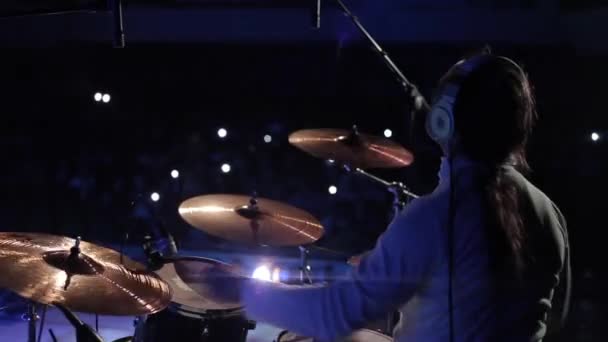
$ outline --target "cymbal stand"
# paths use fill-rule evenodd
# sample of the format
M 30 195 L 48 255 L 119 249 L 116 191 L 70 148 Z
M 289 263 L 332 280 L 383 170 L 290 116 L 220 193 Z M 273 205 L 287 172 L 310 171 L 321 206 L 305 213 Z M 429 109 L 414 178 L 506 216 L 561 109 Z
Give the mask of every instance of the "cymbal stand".
M 300 262 L 301 260 L 300 268 L 300 280 L 302 284 L 312 284 L 311 273 L 310 275 L 311 269 L 311 268 L 308 262 L 309 253 L 309 249 L 308 248 L 303 246 L 299 246 L 300 254 Z
M 46 318 L 47 308 L 48 310 L 48 305 L 44 305 L 43 308 L 42 316 L 39 330 L 37 342 L 41 342 L 42 336 L 44 329 L 45 322 Z
M 32 302 L 28 306 L 26 313 L 22 315 L 22 320 L 27 321 L 28 323 L 28 342 L 37 342 L 37 338 L 36 329 L 37 331 L 36 323 L 40 318 L 36 311 L 36 304 Z
M 385 187 L 387 190 L 393 194 L 393 213 L 394 217 L 403 209 L 412 198 L 414 199 L 419 197 L 419 196 L 410 191 L 408 187 L 404 184 L 400 182 L 391 182 L 387 181 L 364 170 L 360 168 L 353 168 L 348 165 L 342 165 L 347 172 L 351 172 L 364 177 L 373 181 Z

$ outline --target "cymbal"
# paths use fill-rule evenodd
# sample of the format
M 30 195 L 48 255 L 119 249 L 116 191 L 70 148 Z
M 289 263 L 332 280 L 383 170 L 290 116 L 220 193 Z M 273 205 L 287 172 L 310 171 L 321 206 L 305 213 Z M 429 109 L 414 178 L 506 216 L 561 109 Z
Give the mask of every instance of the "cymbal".
M 313 243 L 323 236 L 324 228 L 315 217 L 305 211 L 280 202 L 260 198 L 252 199 L 246 196 L 236 195 L 205 195 L 191 198 L 183 202 L 179 208 L 179 213 L 184 220 L 196 228 L 217 237 L 232 241 L 249 244 L 276 246 L 295 246 Z
M 364 169 L 373 168 L 398 168 L 407 166 L 413 163 L 414 158 L 412 153 L 400 145 L 393 141 L 388 139 L 370 135 L 358 133 L 355 128 L 354 130 L 328 129 L 311 129 L 296 131 L 289 136 L 289 142 L 293 145 L 307 153 L 315 157 L 328 160 L 334 160 L 347 165 Z
M 144 266 L 124 256 L 122 265 L 119 253 L 113 250 L 71 238 L 39 233 L 6 233 L 0 233 L 0 287 L 9 289 L 24 297 L 43 304 L 51 304 L 58 303 L 74 311 L 93 313 L 104 315 L 138 315 L 154 313 L 163 309 L 171 302 L 171 291 L 168 285 L 156 275 L 145 270 Z

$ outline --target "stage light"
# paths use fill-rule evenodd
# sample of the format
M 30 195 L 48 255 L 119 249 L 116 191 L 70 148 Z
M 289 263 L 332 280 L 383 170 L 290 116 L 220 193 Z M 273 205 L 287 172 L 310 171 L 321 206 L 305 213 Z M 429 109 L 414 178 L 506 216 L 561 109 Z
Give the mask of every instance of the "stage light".
M 601 137 L 599 133 L 595 132 L 594 131 L 591 135 L 591 140 L 595 142 L 599 141 Z
M 103 102 L 105 103 L 109 103 L 111 99 L 111 96 L 108 94 L 103 94 L 102 99 Z
M 384 132 L 384 136 L 387 138 L 391 138 L 393 134 L 392 130 L 388 129 L 385 129 Z
M 271 273 L 269 269 L 266 265 L 261 265 L 256 268 L 252 274 L 252 278 L 265 281 L 270 281 L 272 280 Z
M 333 195 L 337 194 L 338 190 L 336 186 L 332 185 L 333 186 L 330 186 L 328 190 L 331 195 Z
M 98 92 L 94 94 L 94 99 L 96 102 L 100 102 L 102 99 L 102 94 Z
M 221 169 L 224 174 L 225 173 L 229 173 L 231 170 L 231 165 L 226 163 L 221 166 Z
M 179 171 L 175 169 L 171 171 L 171 176 L 174 180 L 175 179 L 179 178 Z
M 265 135 L 264 138 L 264 142 L 267 143 L 271 143 L 272 141 L 272 136 L 268 135 Z
M 228 132 L 225 128 L 222 128 L 218 129 L 217 133 L 218 137 L 222 138 L 223 139 L 227 137 L 228 133 Z
M 150 196 L 151 200 L 155 202 L 158 202 L 160 199 L 160 194 L 156 192 L 153 192 Z

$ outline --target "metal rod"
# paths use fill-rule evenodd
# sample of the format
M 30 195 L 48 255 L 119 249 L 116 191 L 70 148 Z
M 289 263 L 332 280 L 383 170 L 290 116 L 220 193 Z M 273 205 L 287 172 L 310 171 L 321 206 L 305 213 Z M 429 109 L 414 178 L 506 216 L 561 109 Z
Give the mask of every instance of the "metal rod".
M 85 9 L 69 10 L 65 10 L 45 11 L 44 10 L 36 11 L 26 11 L 20 12 L 13 14 L 9 14 L 0 16 L 0 19 L 17 18 L 31 17 L 40 16 L 61 15 L 72 14 L 92 14 L 100 11 L 97 9 Z
M 416 111 L 427 108 L 429 107 L 425 100 L 420 93 L 417 87 L 407 79 L 401 70 L 397 66 L 387 53 L 360 22 L 357 16 L 355 16 L 342 0 L 336 0 L 336 1 L 343 11 L 353 22 L 366 39 L 370 42 L 374 49 L 376 51 L 386 64 L 402 86 L 408 95 L 413 101 L 414 108 Z
M 301 246 L 299 247 L 300 251 L 300 257 L 301 263 L 300 268 L 301 266 L 300 273 L 300 280 L 302 284 L 312 284 L 312 280 L 310 276 L 310 267 L 308 261 L 309 250 L 305 247 Z
M 36 321 L 40 318 L 37 316 L 36 309 L 36 304 L 32 302 L 28 306 L 27 312 L 23 316 L 23 320 L 26 320 L 28 323 L 28 342 L 36 342 L 37 335 L 36 332 L 37 327 L 36 326 Z
M 45 321 L 46 317 L 47 309 L 48 309 L 48 305 L 44 305 L 43 308 L 40 326 L 38 334 L 38 337 L 37 342 L 41 342 L 42 334 L 44 330 Z
M 49 329 L 49 333 L 51 336 L 52 341 L 54 342 L 58 342 L 57 338 L 54 333 L 52 329 Z
M 408 190 L 406 186 L 401 183 L 395 182 L 389 182 L 379 177 L 369 173 L 364 170 L 359 168 L 355 168 L 354 171 L 358 174 L 368 178 L 386 187 L 389 191 L 394 192 L 400 193 L 403 195 L 413 198 L 418 198 L 419 196 L 415 194 Z
M 114 31 L 113 32 L 113 43 L 115 48 L 125 48 L 125 37 L 124 28 L 123 15 L 122 0 L 109 0 L 110 2 L 112 14 Z
M 416 118 L 418 114 L 430 111 L 430 106 L 415 85 L 409 81 L 393 61 L 388 54 L 371 35 L 361 23 L 356 15 L 354 15 L 342 0 L 335 0 L 344 12 L 353 22 L 366 39 L 370 42 L 374 49 L 382 59 L 402 86 L 408 98 L 410 107 L 410 121 L 409 136 L 410 144 L 415 145 L 415 136 Z

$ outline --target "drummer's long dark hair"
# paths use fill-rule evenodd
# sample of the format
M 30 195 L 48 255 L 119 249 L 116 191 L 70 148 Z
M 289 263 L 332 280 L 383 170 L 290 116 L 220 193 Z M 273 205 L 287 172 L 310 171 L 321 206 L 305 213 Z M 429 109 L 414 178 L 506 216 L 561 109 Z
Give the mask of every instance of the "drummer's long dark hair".
M 493 171 L 486 184 L 487 203 L 489 204 L 489 236 L 494 245 L 492 249 L 495 264 L 499 272 L 511 270 L 521 274 L 525 266 L 525 251 L 526 233 L 522 216 L 520 198 L 517 188 L 505 175 L 504 164 L 510 164 L 523 173 L 527 173 L 529 168 L 526 158 L 525 147 L 537 116 L 531 86 L 523 69 L 508 60 L 491 55 L 487 61 L 470 74 L 463 82 L 454 106 L 455 127 L 458 135 L 460 148 L 464 154 L 485 164 Z

